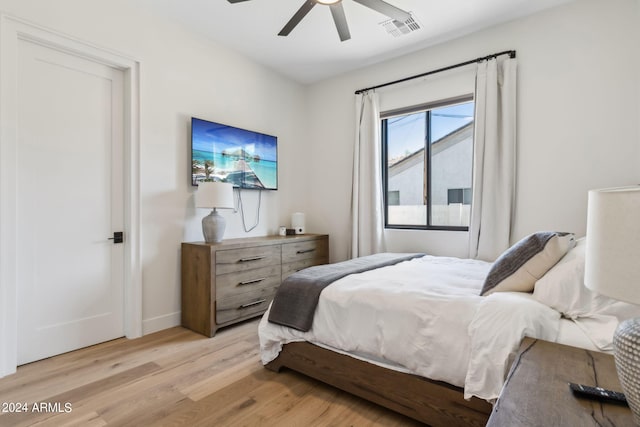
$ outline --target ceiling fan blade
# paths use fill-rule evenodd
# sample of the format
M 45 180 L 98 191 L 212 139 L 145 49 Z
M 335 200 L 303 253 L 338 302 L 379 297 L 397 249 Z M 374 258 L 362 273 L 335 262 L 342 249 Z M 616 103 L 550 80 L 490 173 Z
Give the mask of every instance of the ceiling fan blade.
M 353 0 L 369 8 L 377 11 L 391 18 L 401 22 L 405 22 L 411 18 L 411 15 L 407 12 L 392 5 L 382 0 Z
M 316 4 L 315 0 L 306 0 L 302 6 L 293 16 L 282 29 L 278 34 L 280 36 L 287 36 L 299 23 Z
M 346 18 L 343 7 L 341 2 L 334 4 L 330 5 L 330 10 L 337 30 L 341 41 L 349 40 L 351 38 Z
M 248 1 L 250 0 L 227 0 L 228 2 L 234 4 L 232 3 L 236 3 Z

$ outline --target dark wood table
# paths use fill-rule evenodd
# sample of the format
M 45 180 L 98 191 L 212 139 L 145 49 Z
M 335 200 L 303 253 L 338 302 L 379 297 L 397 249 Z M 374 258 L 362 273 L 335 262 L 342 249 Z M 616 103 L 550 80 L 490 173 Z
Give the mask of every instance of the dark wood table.
M 617 391 L 622 391 L 615 368 L 613 356 L 607 354 L 529 338 L 525 338 L 513 363 L 505 385 L 488 421 L 487 426 L 561 426 L 565 427 L 600 426 L 634 426 L 633 415 L 627 406 L 614 403 L 606 403 L 574 396 L 568 386 L 569 382 L 601 387 Z

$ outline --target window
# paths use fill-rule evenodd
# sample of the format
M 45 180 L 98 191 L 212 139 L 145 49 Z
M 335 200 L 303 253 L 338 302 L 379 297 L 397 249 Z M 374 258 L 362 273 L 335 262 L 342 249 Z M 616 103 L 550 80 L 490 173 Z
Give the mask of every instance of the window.
M 385 201 L 385 224 L 387 228 L 442 229 L 447 230 L 468 230 L 470 216 L 473 146 L 473 124 L 474 106 L 473 97 L 469 96 L 383 113 L 382 118 L 383 170 Z
M 471 188 L 459 188 L 457 189 L 448 189 L 448 195 L 447 199 L 449 204 L 455 204 L 457 203 L 469 205 L 471 204 Z
M 387 205 L 391 206 L 395 206 L 400 204 L 400 192 L 398 191 L 388 191 L 387 194 Z

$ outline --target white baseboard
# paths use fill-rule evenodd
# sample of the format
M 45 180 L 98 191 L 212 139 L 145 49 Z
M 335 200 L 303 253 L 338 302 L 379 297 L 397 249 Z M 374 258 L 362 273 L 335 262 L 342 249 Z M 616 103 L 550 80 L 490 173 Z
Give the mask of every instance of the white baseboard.
M 145 335 L 163 330 L 177 326 L 181 325 L 181 312 L 177 312 L 171 313 L 165 315 L 159 316 L 152 318 L 143 320 L 143 335 Z

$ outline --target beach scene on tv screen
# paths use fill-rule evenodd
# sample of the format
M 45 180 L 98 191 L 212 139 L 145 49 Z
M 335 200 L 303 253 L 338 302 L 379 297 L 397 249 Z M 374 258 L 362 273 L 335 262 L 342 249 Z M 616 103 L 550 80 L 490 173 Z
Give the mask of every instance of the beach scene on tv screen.
M 203 181 L 217 181 L 233 183 L 237 187 L 255 189 L 277 189 L 277 137 L 193 118 L 192 123 L 192 184 L 196 185 Z

